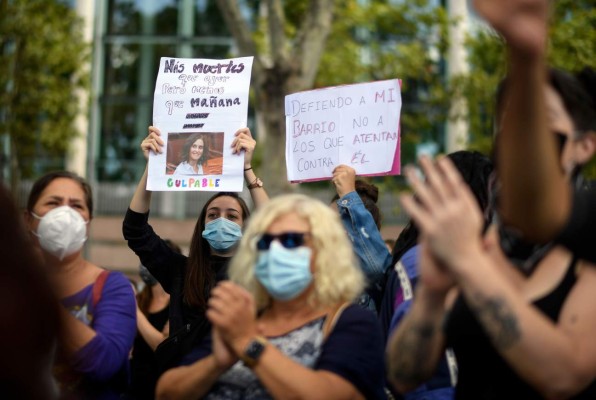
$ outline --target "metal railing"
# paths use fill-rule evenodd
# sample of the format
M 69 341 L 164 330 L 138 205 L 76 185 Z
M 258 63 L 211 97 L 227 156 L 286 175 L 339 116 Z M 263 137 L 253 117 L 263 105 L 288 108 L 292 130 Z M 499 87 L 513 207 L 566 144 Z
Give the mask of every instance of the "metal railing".
M 176 218 L 180 219 L 195 218 L 199 215 L 203 204 L 214 194 L 214 192 L 153 192 L 151 203 L 151 215 L 155 217 Z M 120 215 L 124 216 L 136 188 L 136 184 L 129 184 L 109 182 L 100 182 L 93 185 L 94 203 L 94 215 L 116 216 Z M 393 193 L 385 193 L 380 196 L 378 204 L 383 216 L 383 225 L 403 225 L 407 219 L 398 204 L 397 195 Z M 18 196 L 19 207 L 25 207 L 27 197 L 32 185 L 32 181 L 21 181 Z M 302 192 L 328 203 L 334 194 L 328 189 L 321 189 L 316 191 L 300 190 Z M 252 202 L 248 190 L 245 189 L 240 195 L 252 207 Z

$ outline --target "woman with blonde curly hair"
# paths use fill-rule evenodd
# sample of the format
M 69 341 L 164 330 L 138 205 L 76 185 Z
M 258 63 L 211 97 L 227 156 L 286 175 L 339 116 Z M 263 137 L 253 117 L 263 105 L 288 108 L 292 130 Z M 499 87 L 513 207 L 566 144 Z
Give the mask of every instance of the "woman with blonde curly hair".
M 361 292 L 364 286 L 364 278 L 356 263 L 350 243 L 336 213 L 320 201 L 294 193 L 275 198 L 252 216 L 229 270 L 231 281 L 222 282 L 212 290 L 207 315 L 213 326 L 211 338 L 193 350 L 184 361 L 185 366 L 170 370 L 163 375 L 158 384 L 157 398 L 198 398 L 203 396 L 207 399 L 242 398 L 278 398 L 282 397 L 352 399 L 384 399 L 383 347 L 379 324 L 373 314 L 351 303 Z

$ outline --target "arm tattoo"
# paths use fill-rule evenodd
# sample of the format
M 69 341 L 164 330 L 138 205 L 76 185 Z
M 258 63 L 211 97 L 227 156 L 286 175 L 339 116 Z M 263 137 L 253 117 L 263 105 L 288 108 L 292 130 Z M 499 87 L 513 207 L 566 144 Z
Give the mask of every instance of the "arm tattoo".
M 392 355 L 396 358 L 391 369 L 392 379 L 398 381 L 410 384 L 417 384 L 423 381 L 427 376 L 427 364 L 431 357 L 433 346 L 432 342 L 436 332 L 436 328 L 434 324 L 429 321 L 416 321 L 403 333 L 398 343 L 393 347 L 398 350 Z
M 521 331 L 518 319 L 504 299 L 497 297 L 486 297 L 480 294 L 475 294 L 471 306 L 497 350 L 506 350 L 517 343 L 521 337 Z

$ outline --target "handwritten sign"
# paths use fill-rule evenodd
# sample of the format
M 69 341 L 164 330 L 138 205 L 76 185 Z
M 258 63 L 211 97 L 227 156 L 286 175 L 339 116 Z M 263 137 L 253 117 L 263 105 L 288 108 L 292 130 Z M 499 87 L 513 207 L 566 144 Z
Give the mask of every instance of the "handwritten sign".
M 285 97 L 286 131 L 286 161 L 289 181 L 296 182 L 322 180 L 332 178 L 332 171 L 338 164 L 346 164 L 355 169 L 358 175 L 372 176 L 400 174 L 400 149 L 399 126 L 401 103 L 400 80 L 388 80 L 375 82 L 334 87 L 297 93 Z
M 161 59 L 154 95 L 153 123 L 161 132 L 161 137 L 165 143 L 162 154 L 151 154 L 149 159 L 147 189 L 154 191 L 183 191 L 190 190 L 213 191 L 243 191 L 243 154 L 232 154 L 231 144 L 237 130 L 247 125 L 248 97 L 253 58 L 249 57 L 220 60 L 171 58 L 165 57 Z

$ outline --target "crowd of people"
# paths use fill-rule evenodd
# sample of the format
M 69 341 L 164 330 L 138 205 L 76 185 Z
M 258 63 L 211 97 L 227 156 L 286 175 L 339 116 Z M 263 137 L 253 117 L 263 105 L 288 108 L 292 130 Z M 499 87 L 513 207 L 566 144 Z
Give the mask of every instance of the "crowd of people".
M 0 269 L 4 320 L 0 389 L 7 398 L 40 399 L 264 399 L 272 398 L 341 399 L 596 399 L 596 303 L 595 188 L 587 189 L 580 170 L 596 153 L 596 72 L 586 68 L 578 76 L 547 67 L 546 58 L 549 0 L 475 0 L 476 10 L 506 41 L 509 70 L 496 94 L 497 114 L 493 157 L 462 150 L 434 160 L 421 156 L 418 170 L 409 166 L 404 171 L 413 192 L 399 197 L 410 220 L 392 246 L 382 236 L 377 186 L 359 178 L 348 164 L 335 167 L 331 180 L 336 193 L 329 205 L 299 193 L 270 197 L 252 165 L 256 143 L 248 127 L 236 131 L 231 150 L 244 158 L 243 169 L 253 208 L 236 192 L 216 192 L 201 208 L 187 253 L 154 231 L 150 223 L 151 191 L 147 191 L 147 167 L 140 179 L 122 223 L 123 237 L 139 260 L 140 291 L 120 272 L 107 270 L 86 260 L 83 251 L 93 217 L 93 195 L 89 184 L 71 171 L 50 172 L 33 183 L 22 219 L 7 190 L 0 188 L 1 237 L 5 262 Z M 175 173 L 205 174 L 204 159 L 209 147 L 204 137 L 191 137 L 182 150 L 185 160 Z M 165 151 L 160 129 L 151 126 L 140 147 L 145 157 Z

